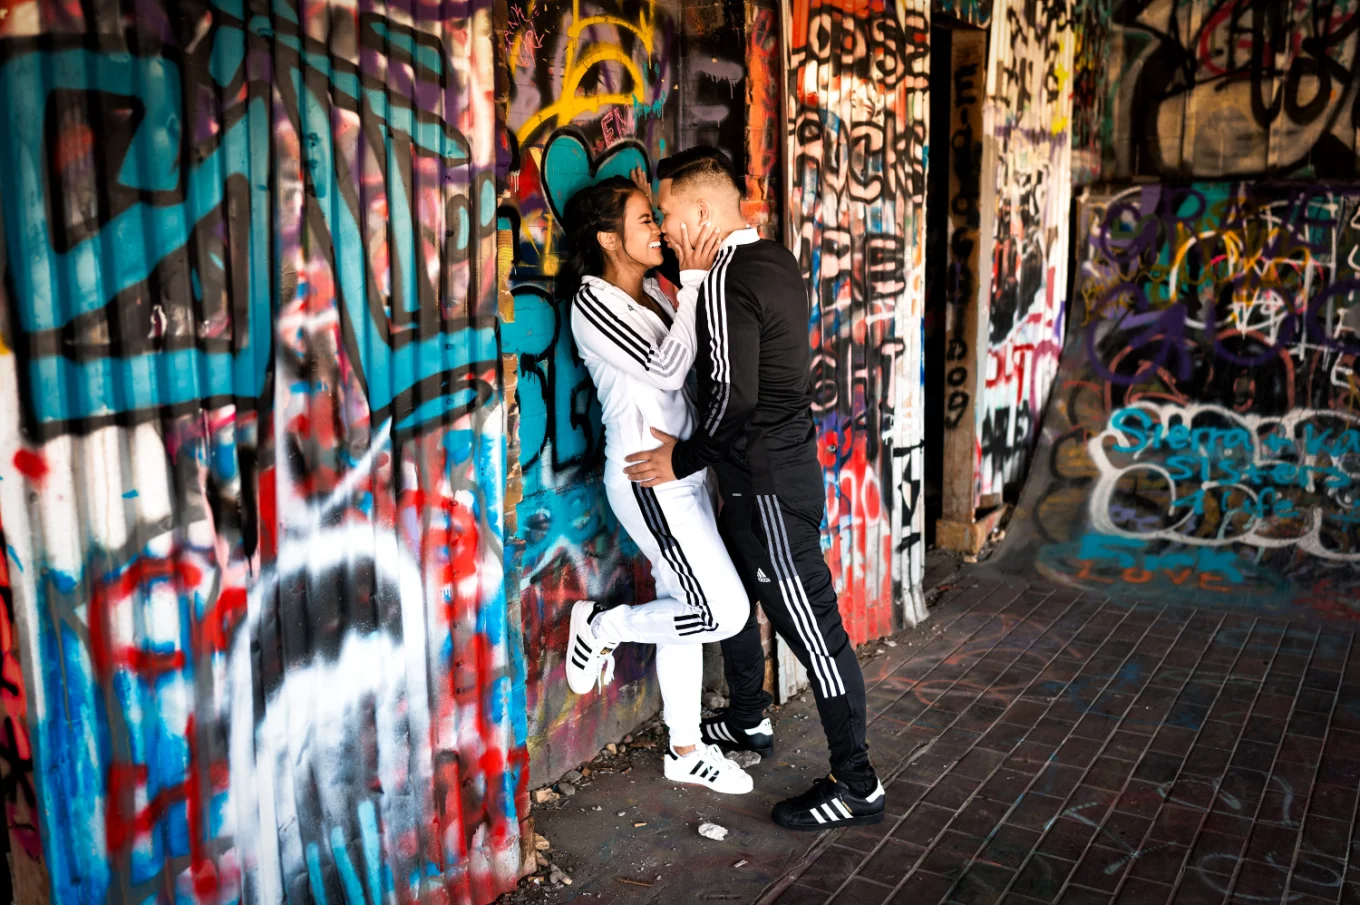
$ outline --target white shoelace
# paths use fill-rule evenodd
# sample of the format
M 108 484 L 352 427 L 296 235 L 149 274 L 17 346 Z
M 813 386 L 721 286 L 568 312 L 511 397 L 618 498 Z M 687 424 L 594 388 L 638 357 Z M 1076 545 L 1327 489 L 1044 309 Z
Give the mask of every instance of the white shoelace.
M 739 765 L 727 758 L 720 747 L 714 744 L 699 745 L 699 751 L 706 761 L 716 769 L 722 772 L 729 772 L 734 769 L 740 769 Z
M 615 659 L 611 648 L 604 648 L 608 652 L 603 654 L 603 666 L 600 672 L 597 686 L 600 691 L 603 691 L 605 686 L 611 684 L 614 678 L 615 672 Z

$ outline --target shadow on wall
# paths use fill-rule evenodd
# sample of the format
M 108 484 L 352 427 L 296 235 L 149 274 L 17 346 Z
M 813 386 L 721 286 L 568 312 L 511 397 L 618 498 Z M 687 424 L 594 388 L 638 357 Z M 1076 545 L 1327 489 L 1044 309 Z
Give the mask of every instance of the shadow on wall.
M 34 802 L 26 800 L 23 757 L 4 770 L 15 855 L 32 856 L 31 812 L 41 813 L 42 852 L 55 903 L 140 903 L 166 891 L 197 902 L 488 901 L 515 884 L 520 865 L 519 819 L 527 810 L 523 666 L 503 587 L 505 420 L 496 319 L 493 141 L 460 128 L 494 121 L 490 3 L 407 5 L 393 18 L 382 8 L 275 2 L 257 9 L 226 1 L 139 5 L 135 22 L 114 8 L 12 3 L 0 26 L 0 165 L 6 258 L 0 372 L 0 506 L 14 619 L 27 682 L 3 696 L 7 718 L 27 705 Z

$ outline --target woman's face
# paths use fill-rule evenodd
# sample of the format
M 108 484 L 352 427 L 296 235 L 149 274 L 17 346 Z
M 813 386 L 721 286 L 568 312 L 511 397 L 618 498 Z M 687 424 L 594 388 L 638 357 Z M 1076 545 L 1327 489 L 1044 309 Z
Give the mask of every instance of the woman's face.
M 627 202 L 623 218 L 621 263 L 630 259 L 650 269 L 661 265 L 663 261 L 661 242 L 661 231 L 655 220 L 652 209 L 646 197 L 640 192 L 632 192 Z

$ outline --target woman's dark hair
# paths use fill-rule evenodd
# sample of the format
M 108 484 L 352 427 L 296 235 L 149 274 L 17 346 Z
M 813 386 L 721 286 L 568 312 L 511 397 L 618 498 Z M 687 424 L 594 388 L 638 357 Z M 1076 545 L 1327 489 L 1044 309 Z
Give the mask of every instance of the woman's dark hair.
M 585 275 L 602 276 L 606 259 L 598 240 L 600 231 L 622 233 L 626 207 L 631 194 L 641 190 L 630 179 L 620 176 L 608 178 L 578 191 L 566 205 L 562 223 L 565 233 L 565 249 L 556 279 L 556 296 L 562 300 L 574 297 Z

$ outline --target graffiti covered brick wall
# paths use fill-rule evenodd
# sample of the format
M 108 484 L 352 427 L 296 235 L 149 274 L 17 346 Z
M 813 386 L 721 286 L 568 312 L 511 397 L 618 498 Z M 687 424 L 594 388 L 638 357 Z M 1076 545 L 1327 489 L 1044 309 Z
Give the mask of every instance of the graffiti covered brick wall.
M 603 430 L 593 385 L 574 346 L 564 304 L 552 293 L 562 233 L 557 219 L 573 192 L 594 180 L 647 167 L 677 146 L 680 69 L 679 8 L 645 0 L 511 0 L 502 43 L 505 48 L 502 100 L 507 128 L 498 160 L 507 186 L 500 203 L 501 226 L 513 255 L 508 275 L 514 310 L 502 325 L 504 348 L 516 368 L 521 491 L 514 542 L 526 654 L 532 666 L 526 678 L 530 754 L 534 775 L 549 780 L 593 757 L 601 747 L 652 715 L 659 706 L 649 646 L 627 645 L 619 650 L 615 681 L 602 692 L 582 697 L 566 687 L 564 663 L 571 603 L 586 598 L 624 605 L 654 597 L 649 565 L 612 514 L 603 488 Z
M 680 86 L 675 148 L 684 148 L 700 145 L 715 146 L 728 155 L 738 174 L 747 170 L 746 150 L 747 54 L 745 43 L 747 10 L 744 0 L 684 0 L 680 5 L 678 45 L 679 51 Z M 778 91 L 777 78 L 770 87 Z
M 1075 316 L 1045 439 L 1019 515 L 1035 525 L 1031 542 L 1008 549 L 1012 565 L 1035 564 L 1051 578 L 1112 594 L 1278 610 L 1353 619 L 1359 587 L 1360 392 L 1353 369 L 1360 346 L 1353 250 L 1360 240 L 1360 188 L 1345 186 L 1198 182 L 1186 187 L 1139 186 L 1094 199 L 1083 207 Z
M 848 632 L 856 644 L 924 616 L 919 587 L 923 563 L 922 322 L 929 9 L 928 3 L 843 2 L 839 0 L 794 0 L 788 30 L 788 232 L 809 287 L 814 411 L 827 494 L 826 546 Z
M 219 0 L 138 6 L 135 19 L 112 7 L 18 2 L 0 22 L 0 159 L 5 258 L 0 383 L 0 507 L 25 695 L 44 859 L 54 903 L 142 903 L 154 897 L 211 902 L 488 901 L 515 883 L 520 867 L 519 821 L 527 810 L 523 667 L 503 588 L 505 421 L 496 320 L 493 62 L 489 3 L 342 5 Z
M 982 288 L 987 314 L 986 351 L 981 394 L 975 404 L 977 448 L 978 502 L 1023 478 L 1059 360 L 1064 332 L 1071 191 L 1071 75 L 1073 44 L 1067 0 L 1015 0 L 993 14 L 988 42 L 986 100 L 983 112 L 984 147 L 991 147 L 985 159 L 982 187 L 984 255 L 990 251 L 990 276 Z

